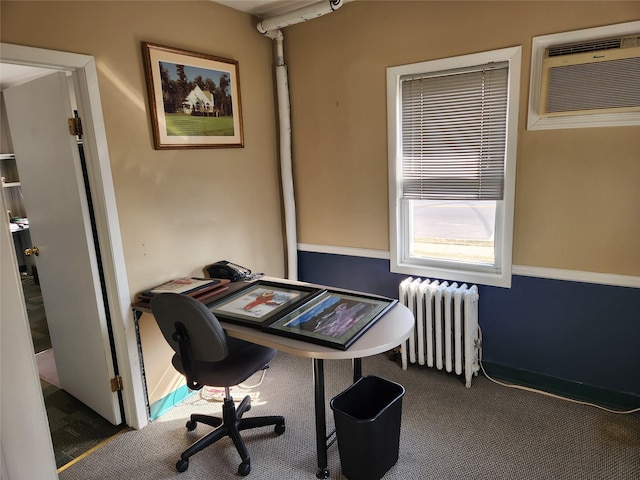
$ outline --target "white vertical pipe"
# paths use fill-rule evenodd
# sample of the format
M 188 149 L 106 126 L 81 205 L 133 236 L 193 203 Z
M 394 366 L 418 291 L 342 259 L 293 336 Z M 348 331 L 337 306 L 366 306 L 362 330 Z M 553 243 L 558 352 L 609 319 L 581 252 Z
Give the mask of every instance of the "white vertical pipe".
M 287 250 L 287 278 L 291 280 L 298 280 L 297 241 L 297 229 L 294 187 L 292 168 L 290 103 L 288 85 L 287 67 L 284 60 L 283 33 L 278 29 L 291 25 L 307 21 L 332 12 L 342 6 L 343 0 L 324 0 L 324 1 L 278 16 L 263 20 L 257 24 L 258 31 L 272 39 L 276 40 L 276 88 L 278 100 L 279 125 L 280 133 L 280 161 L 282 190 L 284 209 L 286 246 Z
M 292 165 L 291 134 L 290 100 L 288 86 L 288 79 L 287 68 L 284 62 L 283 45 L 283 34 L 278 30 L 278 34 L 275 38 L 276 42 L 276 80 L 280 137 L 280 161 L 282 192 L 284 208 L 285 228 L 287 255 L 287 279 L 298 280 L 297 241 L 297 230 L 296 211 Z

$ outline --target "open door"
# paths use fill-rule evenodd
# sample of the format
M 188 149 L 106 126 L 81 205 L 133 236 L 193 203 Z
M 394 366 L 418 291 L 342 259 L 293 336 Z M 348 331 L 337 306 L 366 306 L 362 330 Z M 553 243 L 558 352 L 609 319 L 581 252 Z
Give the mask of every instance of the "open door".
M 122 423 L 119 396 L 112 391 L 111 380 L 114 376 L 114 364 L 107 326 L 108 318 L 103 297 L 97 259 L 76 136 L 69 134 L 68 119 L 73 117 L 65 73 L 58 72 L 3 91 L 13 146 L 29 221 L 32 241 L 39 251 L 37 263 L 42 293 L 61 387 L 115 425 Z

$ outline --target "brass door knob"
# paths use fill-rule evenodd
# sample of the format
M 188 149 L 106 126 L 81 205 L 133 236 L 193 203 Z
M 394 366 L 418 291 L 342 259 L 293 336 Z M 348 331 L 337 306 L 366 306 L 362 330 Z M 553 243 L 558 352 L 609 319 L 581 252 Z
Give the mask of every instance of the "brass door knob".
M 23 253 L 27 256 L 36 255 L 34 256 L 39 256 L 39 249 L 37 246 L 33 246 L 33 247 L 25 249 Z

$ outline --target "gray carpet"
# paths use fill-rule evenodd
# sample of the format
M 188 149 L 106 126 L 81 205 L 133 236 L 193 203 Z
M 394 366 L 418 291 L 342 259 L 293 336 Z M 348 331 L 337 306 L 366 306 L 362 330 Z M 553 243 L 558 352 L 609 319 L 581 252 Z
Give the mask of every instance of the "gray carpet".
M 41 382 L 57 468 L 62 467 L 108 439 L 118 432 L 123 430 L 125 426 L 114 426 L 85 405 L 66 392 L 42 380 Z
M 36 358 L 52 441 L 57 468 L 60 468 L 87 452 L 126 427 L 125 425 L 114 426 L 88 407 L 60 388 L 53 353 L 41 290 L 33 275 L 23 275 L 22 284 Z
M 31 333 L 35 354 L 52 348 L 42 296 L 39 284 L 35 282 L 34 276 L 28 275 L 22 275 L 22 284 L 29 321 Z
M 402 384 L 406 390 L 402 403 L 400 458 L 383 478 L 408 480 L 441 479 L 550 479 L 557 480 L 572 479 L 640 480 L 640 414 L 620 415 L 535 394 L 499 386 L 482 377 L 476 379 L 471 389 L 466 389 L 458 377 L 413 365 L 405 372 L 385 354 L 363 360 L 363 373 L 388 379 Z M 220 403 L 209 403 L 195 394 L 142 430 L 126 432 L 60 473 L 60 480 L 115 479 L 237 479 L 238 456 L 230 440 L 226 439 L 192 457 L 188 471 L 178 474 L 173 467 L 181 452 L 209 427 L 201 425 L 193 432 L 187 433 L 184 424 L 190 412 L 208 413 L 220 410 Z M 252 470 L 248 478 L 270 480 L 315 478 L 316 467 L 313 410 L 312 366 L 310 360 L 279 353 L 272 363 L 264 382 L 255 389 L 256 398 L 248 415 L 281 414 L 286 417 L 286 432 L 278 438 L 270 428 L 242 432 L 252 458 Z M 327 400 L 348 386 L 351 373 L 349 361 L 326 361 Z M 342 479 L 337 443 L 329 448 L 329 466 L 332 479 Z M 328 422 L 333 426 L 333 412 L 328 408 Z

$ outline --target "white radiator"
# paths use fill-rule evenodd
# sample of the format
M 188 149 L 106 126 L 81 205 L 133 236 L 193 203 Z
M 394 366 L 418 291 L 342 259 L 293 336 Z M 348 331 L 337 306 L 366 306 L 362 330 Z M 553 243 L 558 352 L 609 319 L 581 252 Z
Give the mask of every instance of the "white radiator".
M 478 322 L 478 304 L 479 296 L 477 286 L 469 286 L 462 284 L 434 281 L 409 277 L 399 284 L 399 301 L 408 307 L 415 316 L 416 322 L 413 335 L 401 346 L 402 369 L 406 370 L 408 361 L 450 372 L 454 372 L 458 375 L 464 374 L 466 387 L 470 389 L 472 377 L 478 375 L 480 342 Z

